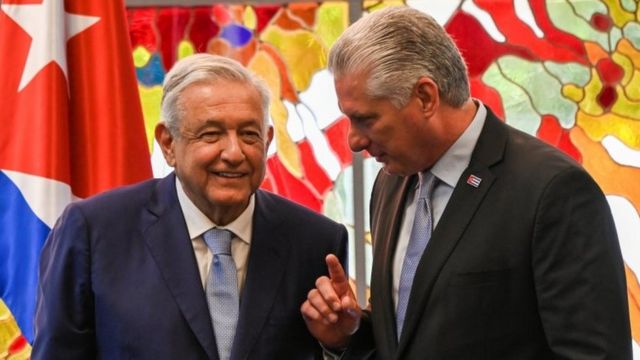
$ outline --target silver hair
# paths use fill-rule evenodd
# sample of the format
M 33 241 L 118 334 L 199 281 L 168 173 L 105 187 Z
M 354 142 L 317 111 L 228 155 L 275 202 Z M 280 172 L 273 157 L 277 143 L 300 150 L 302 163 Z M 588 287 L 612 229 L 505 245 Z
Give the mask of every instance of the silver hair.
M 430 16 L 420 11 L 407 7 L 390 7 L 372 13 L 363 17 L 349 27 L 340 37 L 332 48 L 329 57 L 329 68 L 336 78 L 349 74 L 361 74 L 368 76 L 367 89 L 369 97 L 389 99 L 396 107 L 401 108 L 408 102 L 417 80 L 424 75 L 430 78 L 438 85 L 440 98 L 450 106 L 459 107 L 470 97 L 470 91 L 466 65 L 455 43 L 442 27 Z
M 263 120 L 267 126 L 269 117 L 270 91 L 265 82 L 237 61 L 221 56 L 203 53 L 189 56 L 178 61 L 165 76 L 163 87 L 163 94 L 161 104 L 161 116 L 171 134 L 175 136 L 179 134 L 180 121 L 183 113 L 180 102 L 180 94 L 188 87 L 196 83 L 209 83 L 221 80 L 242 82 L 253 86 L 260 95 L 263 114 Z

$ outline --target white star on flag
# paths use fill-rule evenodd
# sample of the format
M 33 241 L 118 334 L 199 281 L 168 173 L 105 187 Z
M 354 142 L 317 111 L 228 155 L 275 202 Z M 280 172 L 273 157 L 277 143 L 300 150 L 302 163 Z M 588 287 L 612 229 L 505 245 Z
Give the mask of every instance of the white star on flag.
M 66 12 L 64 8 L 64 0 L 43 0 L 42 4 L 11 5 L 7 4 L 1 5 L 1 9 L 12 19 L 21 26 L 24 31 L 29 34 L 32 40 L 24 69 L 18 89 L 20 91 L 25 88 L 36 75 L 47 65 L 52 62 L 58 63 L 68 81 L 66 50 L 67 41 L 74 36 L 90 27 L 99 21 L 99 17 L 79 15 Z

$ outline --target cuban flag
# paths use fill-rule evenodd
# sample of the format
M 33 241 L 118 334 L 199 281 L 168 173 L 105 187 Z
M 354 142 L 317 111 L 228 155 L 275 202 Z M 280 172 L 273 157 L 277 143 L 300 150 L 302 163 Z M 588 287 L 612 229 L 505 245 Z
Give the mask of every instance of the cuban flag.
M 33 338 L 33 319 L 36 299 L 37 275 L 40 250 L 50 230 L 66 205 L 73 200 L 90 196 L 118 186 L 140 181 L 152 176 L 148 145 L 132 60 L 123 0 L 96 1 L 76 0 L 0 0 L 0 280 L 0 354 L 10 355 L 27 351 Z

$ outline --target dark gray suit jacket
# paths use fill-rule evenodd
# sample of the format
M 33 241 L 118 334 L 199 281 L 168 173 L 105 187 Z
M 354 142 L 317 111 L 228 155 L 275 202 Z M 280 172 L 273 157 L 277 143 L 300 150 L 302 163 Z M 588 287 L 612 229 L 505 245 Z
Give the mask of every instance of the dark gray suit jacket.
M 174 174 L 165 178 L 115 190 L 68 206 L 48 238 L 42 254 L 33 359 L 218 359 L 215 339 L 192 245 L 176 194 Z M 306 329 L 299 308 L 317 278 L 327 272 L 324 257 L 331 252 L 346 262 L 347 233 L 345 227 L 278 196 L 262 191 L 257 191 L 251 247 L 232 359 L 307 359 L 317 357 L 322 351 Z
M 393 258 L 407 192 L 416 179 L 388 175 L 381 172 L 376 180 L 371 201 L 371 215 L 374 255 L 371 285 L 371 310 L 352 342 L 351 356 L 357 358 L 375 347 L 379 359 L 427 359 L 431 360 L 476 359 L 631 359 L 631 342 L 625 276 L 615 228 L 606 199 L 598 186 L 582 167 L 556 149 L 504 124 L 489 110 L 487 118 L 468 167 L 459 180 L 418 266 L 408 306 L 404 330 L 398 343 L 396 339 L 395 314 L 392 297 L 392 272 Z M 482 179 L 478 189 L 466 182 L 471 174 Z

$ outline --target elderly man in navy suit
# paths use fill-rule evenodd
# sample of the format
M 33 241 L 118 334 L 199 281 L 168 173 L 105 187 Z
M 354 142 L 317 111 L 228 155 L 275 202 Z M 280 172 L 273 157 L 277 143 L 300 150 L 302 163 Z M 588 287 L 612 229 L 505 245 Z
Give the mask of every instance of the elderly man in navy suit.
M 274 133 L 268 122 L 269 93 L 265 84 L 234 60 L 200 53 L 179 61 L 166 76 L 162 104 L 163 122 L 157 126 L 155 134 L 168 164 L 176 169 L 174 174 L 116 190 L 69 205 L 52 231 L 42 252 L 33 359 L 307 359 L 321 356 L 321 348 L 305 327 L 299 308 L 317 278 L 327 272 L 324 257 L 331 252 L 346 260 L 347 233 L 343 226 L 278 196 L 258 189 L 264 177 L 267 150 Z

